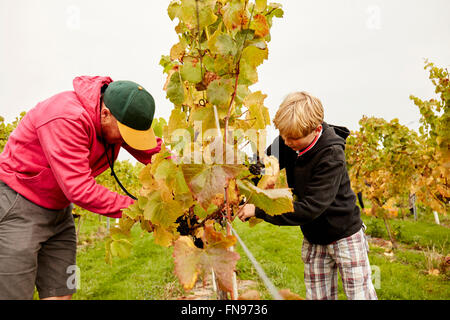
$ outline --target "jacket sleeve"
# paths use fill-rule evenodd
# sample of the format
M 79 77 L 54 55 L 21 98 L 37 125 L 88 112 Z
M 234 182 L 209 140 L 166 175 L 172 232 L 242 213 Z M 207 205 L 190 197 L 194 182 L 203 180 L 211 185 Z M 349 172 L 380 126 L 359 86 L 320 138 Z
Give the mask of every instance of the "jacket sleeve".
M 148 150 L 138 150 L 134 149 L 125 143 L 121 146 L 124 148 L 137 160 L 142 163 L 146 165 L 150 163 L 151 163 L 152 156 L 157 153 L 160 152 L 161 148 L 162 142 L 161 138 L 157 137 L 156 139 L 157 141 L 157 145 L 155 148 Z
M 269 215 L 259 208 L 255 208 L 255 216 L 268 222 L 277 225 L 303 225 L 312 221 L 318 217 L 329 207 L 336 197 L 343 174 L 346 169 L 345 162 L 336 159 L 332 157 L 326 157 L 321 159 L 319 163 L 315 166 L 313 174 L 310 180 L 311 181 L 306 188 L 304 197 L 298 201 L 294 201 L 294 211 L 292 212 L 274 216 Z
M 122 214 L 121 210 L 130 206 L 134 201 L 130 198 L 111 191 L 105 187 L 97 184 L 92 174 L 89 162 L 89 139 L 88 128 L 85 128 L 82 122 L 64 119 L 55 119 L 37 128 L 37 134 L 46 158 L 59 186 L 69 201 L 87 210 L 103 215 L 114 218 L 120 218 Z

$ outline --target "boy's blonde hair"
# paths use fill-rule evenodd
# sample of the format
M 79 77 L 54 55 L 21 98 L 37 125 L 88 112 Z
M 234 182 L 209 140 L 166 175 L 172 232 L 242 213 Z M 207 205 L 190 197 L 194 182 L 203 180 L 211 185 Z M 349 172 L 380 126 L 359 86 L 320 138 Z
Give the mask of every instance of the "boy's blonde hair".
M 318 126 L 322 124 L 324 117 L 324 112 L 322 104 L 320 100 L 306 92 L 294 92 L 287 96 L 280 106 L 273 121 L 282 136 L 294 138 L 301 138 L 306 136 L 315 130 Z

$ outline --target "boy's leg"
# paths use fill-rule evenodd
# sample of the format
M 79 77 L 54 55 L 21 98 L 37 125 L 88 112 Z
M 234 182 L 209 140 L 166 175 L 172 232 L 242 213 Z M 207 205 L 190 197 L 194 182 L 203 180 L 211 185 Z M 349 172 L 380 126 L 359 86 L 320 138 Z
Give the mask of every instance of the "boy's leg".
M 304 277 L 306 289 L 306 300 L 337 300 L 337 289 L 338 281 L 337 266 L 334 260 L 329 254 L 327 246 L 311 244 L 304 237 L 302 249 L 302 259 L 304 263 Z
M 341 274 L 344 290 L 349 300 L 376 300 L 377 296 L 371 278 L 371 269 L 367 253 L 368 251 L 368 247 L 363 228 L 353 235 L 338 241 L 332 245 L 337 263 Z

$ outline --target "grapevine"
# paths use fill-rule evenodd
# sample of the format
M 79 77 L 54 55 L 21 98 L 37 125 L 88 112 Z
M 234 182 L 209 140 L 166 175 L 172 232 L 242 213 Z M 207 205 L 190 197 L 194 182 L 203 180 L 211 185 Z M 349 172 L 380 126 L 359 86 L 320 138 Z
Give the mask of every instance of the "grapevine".
M 271 38 L 270 29 L 274 18 L 283 16 L 281 5 L 259 0 L 255 2 L 240 0 L 175 0 L 170 2 L 168 12 L 170 19 L 179 21 L 175 28 L 179 41 L 170 49 L 170 55 L 162 56 L 160 63 L 167 78 L 164 88 L 168 99 L 174 106 L 168 122 L 159 120 L 154 125 L 164 142 L 161 150 L 140 173 L 140 194 L 137 201 L 124 211 L 121 225 L 111 232 L 111 237 L 107 244 L 107 260 L 111 263 L 113 256 L 129 256 L 131 245 L 129 231 L 134 224 L 140 224 L 143 229 L 152 233 L 157 244 L 174 247 L 175 273 L 186 291 L 192 289 L 198 278 L 213 269 L 219 288 L 225 292 L 232 293 L 232 280 L 239 254 L 230 249 L 236 244 L 236 237 L 232 235 L 229 226 L 242 203 L 252 203 L 274 215 L 293 211 L 292 194 L 287 185 L 285 170 L 279 170 L 277 158 L 264 156 L 266 128 L 270 123 L 269 112 L 263 101 L 268 97 L 260 91 L 253 92 L 248 88 L 258 81 L 257 67 L 268 58 L 268 44 Z M 250 145 L 256 157 L 249 157 L 243 150 L 243 146 Z

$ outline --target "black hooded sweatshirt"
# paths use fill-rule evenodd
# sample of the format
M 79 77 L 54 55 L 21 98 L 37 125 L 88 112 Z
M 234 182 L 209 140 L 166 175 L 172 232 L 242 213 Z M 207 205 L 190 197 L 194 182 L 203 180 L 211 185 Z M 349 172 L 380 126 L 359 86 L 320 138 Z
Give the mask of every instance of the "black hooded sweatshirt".
M 352 235 L 361 229 L 362 225 L 359 207 L 356 206 L 356 196 L 351 188 L 345 160 L 345 141 L 350 132 L 347 128 L 330 125 L 324 122 L 322 134 L 313 147 L 300 156 L 293 150 L 285 145 L 283 140 L 279 135 L 267 150 L 267 155 L 273 155 L 279 159 L 280 169 L 286 168 L 288 184 L 298 198 L 298 201 L 294 201 L 294 212 L 273 216 L 268 214 L 256 207 L 255 216 L 275 225 L 299 225 L 305 237 L 310 243 L 326 245 L 338 240 Z

